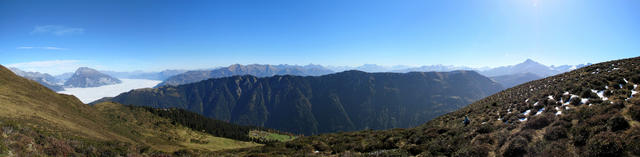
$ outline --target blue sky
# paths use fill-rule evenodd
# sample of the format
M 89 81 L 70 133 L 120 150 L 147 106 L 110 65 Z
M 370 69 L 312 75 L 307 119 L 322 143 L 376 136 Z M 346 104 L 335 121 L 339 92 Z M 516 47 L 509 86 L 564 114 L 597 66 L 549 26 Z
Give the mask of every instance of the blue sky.
M 55 74 L 72 71 L 79 66 L 88 66 L 100 69 L 118 71 L 209 68 L 237 63 L 284 64 L 358 65 L 365 64 L 396 65 L 424 65 L 439 64 L 478 67 L 516 64 L 530 58 L 547 65 L 579 64 L 589 62 L 593 63 L 637 56 L 640 52 L 640 0 L 537 0 L 444 0 L 440 1 L 410 0 L 269 0 L 149 1 L 130 0 L 118 1 L 60 1 L 2 0 L 0 4 L 0 64 Z

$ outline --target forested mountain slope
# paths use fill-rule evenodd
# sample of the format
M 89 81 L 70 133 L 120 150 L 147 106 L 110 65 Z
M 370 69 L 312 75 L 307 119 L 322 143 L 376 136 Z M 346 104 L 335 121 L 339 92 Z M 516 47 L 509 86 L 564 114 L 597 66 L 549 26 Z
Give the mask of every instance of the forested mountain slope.
M 455 110 L 477 100 L 501 90 L 501 86 L 487 78 L 473 71 L 393 73 L 367 73 L 359 71 L 348 71 L 339 73 L 314 77 L 310 76 L 306 77 L 286 75 L 260 78 L 253 76 L 237 76 L 206 80 L 201 82 L 177 86 L 167 86 L 151 89 L 142 89 L 124 93 L 110 100 L 118 103 L 159 108 L 174 107 L 185 109 L 213 118 L 238 124 L 260 126 L 295 133 L 310 134 L 368 129 L 382 129 L 417 126 L 435 117 Z

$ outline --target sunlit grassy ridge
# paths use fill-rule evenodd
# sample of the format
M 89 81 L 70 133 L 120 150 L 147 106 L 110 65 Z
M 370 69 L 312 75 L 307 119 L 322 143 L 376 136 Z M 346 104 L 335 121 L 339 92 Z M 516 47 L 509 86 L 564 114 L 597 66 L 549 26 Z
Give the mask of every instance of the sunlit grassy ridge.
M 75 97 L 56 93 L 37 83 L 17 76 L 4 67 L 0 66 L 0 154 L 23 156 L 102 156 L 168 154 L 174 153 L 176 154 L 208 152 L 217 150 L 260 146 L 256 143 L 238 141 L 225 138 L 215 137 L 204 132 L 196 131 L 172 122 L 170 119 L 162 118 L 143 109 L 126 107 L 116 103 L 103 103 L 91 106 L 82 103 Z
M 110 120 L 109 128 L 121 135 L 140 143 L 150 146 L 156 150 L 160 150 L 170 152 L 188 148 L 209 151 L 214 151 L 224 149 L 241 148 L 245 147 L 258 146 L 259 144 L 248 142 L 243 142 L 225 138 L 215 137 L 200 131 L 195 131 L 180 125 L 176 125 L 169 119 L 159 117 L 145 110 L 146 109 L 126 107 L 120 104 L 112 103 L 104 103 L 96 104 L 95 107 L 105 115 Z

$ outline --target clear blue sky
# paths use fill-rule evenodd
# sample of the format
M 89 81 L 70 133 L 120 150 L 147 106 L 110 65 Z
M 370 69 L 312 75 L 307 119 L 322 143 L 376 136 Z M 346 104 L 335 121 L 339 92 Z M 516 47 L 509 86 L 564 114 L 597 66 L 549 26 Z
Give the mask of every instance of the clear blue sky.
M 19 66 L 29 69 L 52 73 L 71 71 L 77 66 L 92 66 L 100 69 L 121 71 L 207 68 L 237 63 L 288 64 L 358 65 L 365 63 L 387 65 L 428 65 L 432 64 L 463 65 L 473 67 L 511 65 L 530 58 L 547 65 L 591 63 L 636 56 L 640 55 L 640 1 L 634 0 L 498 0 L 384 0 L 252 0 L 164 1 L 115 0 L 101 1 L 1 0 L 0 5 L 0 64 Z

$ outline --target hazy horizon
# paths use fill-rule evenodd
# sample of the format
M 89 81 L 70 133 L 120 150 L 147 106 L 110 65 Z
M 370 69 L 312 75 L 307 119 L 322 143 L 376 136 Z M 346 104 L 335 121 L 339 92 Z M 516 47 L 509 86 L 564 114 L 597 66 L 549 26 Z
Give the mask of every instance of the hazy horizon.
M 93 67 L 90 65 L 73 65 L 68 67 L 74 69 L 70 71 L 62 71 L 57 73 L 47 72 L 48 70 L 45 65 L 51 63 L 41 62 L 32 62 L 30 63 L 22 63 L 3 65 L 5 64 L 0 64 L 9 68 L 17 68 L 24 71 L 29 72 L 36 72 L 45 73 L 53 75 L 61 75 L 67 73 L 73 73 L 78 68 L 83 67 L 87 67 L 101 71 L 122 72 L 160 72 L 166 70 L 209 70 L 227 67 L 235 64 L 222 66 L 218 66 L 206 68 L 185 69 L 173 68 L 164 69 L 158 70 L 126 70 L 122 71 L 112 70 L 108 70 L 108 67 L 99 66 Z M 341 72 L 333 70 L 336 69 L 347 68 L 344 70 L 356 70 L 355 68 L 368 65 L 374 65 L 383 67 L 389 69 L 390 71 L 395 70 L 399 70 L 413 68 L 419 68 L 425 66 L 449 66 L 459 68 L 472 68 L 472 70 L 477 70 L 490 69 L 500 67 L 513 66 L 524 62 L 527 60 L 523 60 L 515 64 L 507 65 L 502 65 L 491 67 L 487 66 L 477 67 L 473 67 L 461 65 L 432 64 L 418 65 L 387 65 L 373 64 L 351 65 L 335 65 L 307 64 L 302 65 L 294 64 L 262 64 L 258 63 L 246 64 L 239 64 L 244 66 L 251 65 L 286 65 L 297 66 L 318 65 L 328 69 L 337 72 Z M 595 63 L 566 64 L 560 65 L 547 65 L 535 60 L 534 61 L 549 67 L 585 65 Z M 46 68 L 29 68 L 30 67 L 39 67 L 39 65 Z M 100 69 L 105 68 L 107 69 Z
M 517 64 L 529 58 L 546 65 L 573 65 L 606 61 L 637 56 L 640 45 L 640 14 L 635 13 L 640 9 L 640 1 L 626 1 L 622 0 L 585 2 L 576 0 L 560 1 L 529 0 L 525 1 L 416 1 L 412 0 L 394 1 L 244 1 L 203 1 L 154 3 L 143 1 L 110 1 L 106 2 L 70 1 L 45 1 L 36 3 L 8 0 L 0 3 L 0 64 L 35 71 L 56 74 L 73 71 L 82 66 L 111 71 L 160 71 L 166 69 L 207 69 L 235 64 L 283 64 L 298 65 L 317 64 L 325 66 L 359 66 L 364 64 L 421 66 L 438 64 L 478 68 L 483 67 L 494 67 Z

